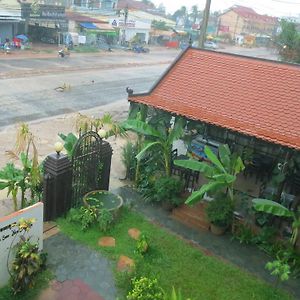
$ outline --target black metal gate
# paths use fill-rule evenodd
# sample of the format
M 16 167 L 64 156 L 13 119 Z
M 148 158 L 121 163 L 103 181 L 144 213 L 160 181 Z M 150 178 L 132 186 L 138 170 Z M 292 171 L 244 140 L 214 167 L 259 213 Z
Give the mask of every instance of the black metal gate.
M 97 132 L 90 131 L 80 135 L 79 139 L 74 147 L 72 158 L 72 207 L 82 205 L 82 197 L 88 192 L 101 189 L 108 190 L 109 186 L 110 167 L 111 163 L 112 149 L 109 143 L 101 139 Z

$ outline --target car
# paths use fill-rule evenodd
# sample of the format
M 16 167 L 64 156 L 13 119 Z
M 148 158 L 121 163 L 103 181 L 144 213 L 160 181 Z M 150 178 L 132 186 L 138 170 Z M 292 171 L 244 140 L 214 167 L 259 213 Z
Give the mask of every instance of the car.
M 210 49 L 214 49 L 214 50 L 218 48 L 217 44 L 211 41 L 206 41 L 204 44 L 204 48 Z

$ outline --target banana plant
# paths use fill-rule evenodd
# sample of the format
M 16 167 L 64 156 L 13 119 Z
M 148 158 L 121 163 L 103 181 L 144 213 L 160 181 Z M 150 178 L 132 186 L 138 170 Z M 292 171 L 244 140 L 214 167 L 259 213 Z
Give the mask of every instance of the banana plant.
M 22 170 L 16 168 L 14 164 L 13 163 L 9 163 L 1 170 L 0 171 L 0 190 L 6 189 L 6 187 L 8 191 L 7 194 L 8 197 L 11 193 L 14 206 L 14 210 L 16 211 L 18 210 L 17 199 L 17 195 L 19 191 L 22 187 L 23 178 L 23 174 Z
M 274 216 L 290 218 L 293 219 L 292 226 L 292 234 L 290 239 L 290 243 L 291 243 L 293 247 L 295 247 L 298 237 L 299 230 L 300 226 L 300 209 L 296 210 L 297 211 L 292 211 L 277 202 L 271 200 L 258 198 L 256 198 L 252 200 L 254 209 L 257 211 L 266 213 L 274 215 Z
M 207 146 L 204 147 L 204 151 L 209 161 L 201 162 L 193 159 L 189 160 L 175 160 L 174 164 L 178 166 L 202 173 L 204 177 L 208 179 L 208 183 L 201 186 L 201 188 L 190 195 L 186 201 L 187 204 L 193 204 L 203 199 L 204 195 L 208 192 L 215 192 L 226 189 L 228 196 L 232 203 L 234 203 L 234 197 L 233 192 L 234 188 L 234 184 L 239 173 L 244 170 L 245 167 L 243 163 L 241 158 L 236 153 L 232 153 L 227 145 L 220 145 L 219 150 L 219 158 L 215 155 L 211 149 Z
M 172 146 L 173 142 L 177 140 L 181 137 L 183 133 L 183 128 L 186 122 L 181 118 L 176 119 L 176 120 L 173 128 L 162 130 L 155 129 L 154 127 L 145 122 L 139 120 L 133 119 L 128 120 L 123 123 L 123 127 L 127 130 L 131 130 L 146 137 L 143 145 L 141 150 L 136 157 L 139 162 L 150 150 L 156 149 L 161 151 L 163 155 L 163 163 L 165 171 L 166 176 L 171 176 L 171 154 Z

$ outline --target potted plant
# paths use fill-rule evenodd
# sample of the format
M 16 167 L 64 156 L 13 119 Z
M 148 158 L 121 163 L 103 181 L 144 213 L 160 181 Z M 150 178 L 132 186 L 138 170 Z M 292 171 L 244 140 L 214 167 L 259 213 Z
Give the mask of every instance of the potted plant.
M 233 218 L 233 207 L 232 203 L 228 197 L 223 193 L 216 195 L 216 197 L 211 201 L 209 203 L 206 209 L 207 216 L 211 224 L 210 228 L 212 233 L 218 235 L 222 235 L 226 230 L 231 223 Z

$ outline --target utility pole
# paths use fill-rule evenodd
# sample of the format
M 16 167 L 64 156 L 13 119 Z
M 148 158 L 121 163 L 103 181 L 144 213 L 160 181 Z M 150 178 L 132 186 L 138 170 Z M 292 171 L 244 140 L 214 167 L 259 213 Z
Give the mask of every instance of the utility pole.
M 199 46 L 200 48 L 204 48 L 204 43 L 206 39 L 206 33 L 208 22 L 210 10 L 211 0 L 206 0 L 205 10 L 204 10 L 202 23 L 201 24 L 200 33 L 199 42 Z

